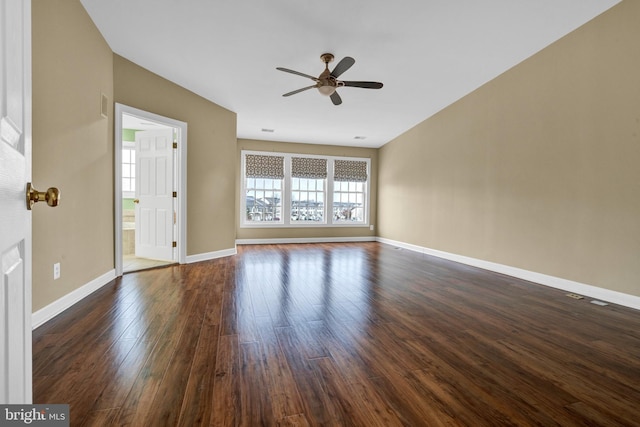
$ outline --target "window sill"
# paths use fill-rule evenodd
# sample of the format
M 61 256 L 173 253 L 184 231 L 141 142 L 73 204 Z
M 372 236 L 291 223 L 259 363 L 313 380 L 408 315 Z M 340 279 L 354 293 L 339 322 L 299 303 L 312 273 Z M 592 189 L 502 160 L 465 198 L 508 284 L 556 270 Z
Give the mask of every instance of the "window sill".
M 245 223 L 240 225 L 240 228 L 259 228 L 263 229 L 274 228 L 287 228 L 291 229 L 304 228 L 356 228 L 369 227 L 369 223 L 346 223 L 324 224 L 249 224 Z

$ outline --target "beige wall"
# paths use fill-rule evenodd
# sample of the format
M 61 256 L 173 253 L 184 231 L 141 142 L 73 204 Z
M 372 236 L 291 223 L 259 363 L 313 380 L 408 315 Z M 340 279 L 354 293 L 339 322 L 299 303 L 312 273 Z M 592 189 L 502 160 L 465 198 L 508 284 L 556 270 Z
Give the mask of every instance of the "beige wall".
M 236 114 L 217 105 L 117 55 L 114 55 L 114 88 L 115 102 L 185 122 L 188 126 L 187 161 L 187 255 L 199 254 L 235 248 L 235 194 L 236 166 L 234 162 L 236 150 Z
M 56 209 L 36 204 L 33 213 L 33 310 L 36 311 L 114 268 L 113 241 L 113 180 L 112 117 L 102 118 L 100 110 L 102 92 L 109 98 L 111 110 L 113 97 L 112 52 L 78 0 L 32 0 L 33 71 L 33 182 L 37 189 L 42 190 L 55 185 L 62 191 L 60 204 Z M 53 265 L 56 261 L 61 263 L 61 279 L 53 281 Z
M 378 219 L 380 236 L 387 238 L 503 264 L 640 296 L 640 68 L 640 2 L 627 0 L 386 145 L 380 150 Z
M 376 204 L 378 157 L 376 149 L 322 145 L 287 143 L 238 139 L 236 163 L 238 165 L 237 180 L 235 188 L 236 194 L 240 195 L 241 178 L 240 163 L 242 150 L 249 150 L 290 153 L 371 158 L 370 199 L 370 224 L 376 225 Z M 241 201 L 237 199 L 236 234 L 238 239 L 263 239 L 286 238 L 316 238 L 339 237 L 358 237 L 375 236 L 375 231 L 370 231 L 369 227 L 309 227 L 265 229 L 261 228 L 240 228 L 239 205 Z
M 188 123 L 187 196 L 187 254 L 198 254 L 233 248 L 235 243 L 235 229 L 236 133 L 236 115 L 186 90 L 143 69 L 113 53 L 78 0 L 33 0 L 33 183 L 40 190 L 54 185 L 61 189 L 61 204 L 54 209 L 36 205 L 33 216 L 33 311 L 38 310 L 114 269 L 113 136 L 113 101 L 118 102 Z M 102 92 L 109 98 L 109 118 L 103 118 L 100 113 Z M 53 281 L 53 265 L 56 261 L 61 263 L 61 279 Z

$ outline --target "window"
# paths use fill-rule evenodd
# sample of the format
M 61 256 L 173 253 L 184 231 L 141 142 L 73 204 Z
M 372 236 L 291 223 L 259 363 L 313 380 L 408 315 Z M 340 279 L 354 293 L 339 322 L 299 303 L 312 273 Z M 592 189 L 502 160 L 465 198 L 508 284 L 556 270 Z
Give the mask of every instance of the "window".
M 303 157 L 291 157 L 291 213 L 290 217 L 291 223 L 310 222 L 321 223 L 325 223 L 325 183 L 327 176 L 327 159 L 323 158 Z
M 245 169 L 244 216 L 243 223 L 274 223 L 278 224 L 283 222 L 282 202 L 282 194 L 284 174 L 284 158 L 280 156 L 254 155 L 247 155 L 244 159 Z
M 324 179 L 317 179 L 297 178 L 293 177 L 291 183 L 291 222 L 311 221 L 320 223 L 324 223 L 324 193 Z
M 345 181 L 343 182 L 334 182 L 333 218 L 335 222 L 363 222 L 365 213 L 364 208 L 364 184 L 361 182 Z
M 242 151 L 241 164 L 243 175 L 241 205 L 241 227 L 266 227 L 368 226 L 369 177 L 370 159 L 305 155 L 297 154 Z
M 122 189 L 124 197 L 134 197 L 135 193 L 135 146 L 123 142 L 122 155 Z
M 265 221 L 272 222 L 280 222 L 282 217 L 282 180 L 265 178 L 247 178 L 246 205 L 247 221 L 260 222 Z
M 341 223 L 361 223 L 365 222 L 365 185 L 368 179 L 367 170 L 367 163 L 364 161 L 342 160 L 335 160 L 334 167 L 333 217 L 334 222 Z

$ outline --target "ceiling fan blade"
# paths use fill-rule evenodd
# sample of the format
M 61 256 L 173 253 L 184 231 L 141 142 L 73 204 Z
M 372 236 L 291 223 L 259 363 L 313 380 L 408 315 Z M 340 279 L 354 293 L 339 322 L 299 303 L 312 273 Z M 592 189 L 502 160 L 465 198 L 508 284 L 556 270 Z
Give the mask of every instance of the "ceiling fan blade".
M 336 66 L 331 73 L 332 77 L 336 78 L 342 74 L 354 65 L 355 61 L 352 57 L 344 57 Z
M 383 87 L 383 83 L 378 82 L 360 81 L 342 81 L 343 85 L 349 87 L 369 88 L 370 89 L 379 89 Z
M 283 94 L 284 97 L 293 95 L 309 89 L 318 87 L 316 86 L 318 85 L 313 85 L 306 87 L 296 90 Z
M 293 74 L 300 75 L 298 76 L 306 77 L 314 81 L 318 82 L 320 80 L 319 79 L 310 75 L 306 74 L 293 70 L 281 67 L 276 67 L 276 69 L 281 71 L 286 72 Z
M 333 92 L 330 96 L 330 98 L 334 105 L 340 105 L 342 102 L 341 98 L 337 92 Z

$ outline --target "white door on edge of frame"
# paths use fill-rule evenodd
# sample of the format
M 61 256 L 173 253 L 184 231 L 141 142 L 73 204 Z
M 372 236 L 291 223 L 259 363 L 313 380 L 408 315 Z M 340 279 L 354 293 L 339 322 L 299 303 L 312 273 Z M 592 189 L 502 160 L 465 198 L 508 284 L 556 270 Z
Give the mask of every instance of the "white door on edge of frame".
M 135 154 L 136 160 L 135 197 L 135 255 L 138 257 L 169 261 L 174 261 L 173 237 L 174 213 L 174 200 L 173 196 L 174 166 L 173 129 L 162 129 L 136 132 L 136 143 Z
M 31 212 L 27 209 L 26 196 L 27 182 L 31 180 L 31 0 L 0 0 L 0 258 L 0 404 L 14 403 L 27 404 L 32 402 L 31 257 Z

